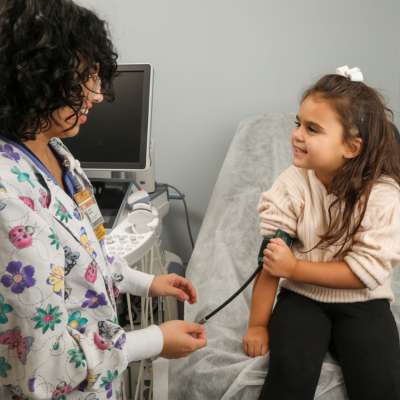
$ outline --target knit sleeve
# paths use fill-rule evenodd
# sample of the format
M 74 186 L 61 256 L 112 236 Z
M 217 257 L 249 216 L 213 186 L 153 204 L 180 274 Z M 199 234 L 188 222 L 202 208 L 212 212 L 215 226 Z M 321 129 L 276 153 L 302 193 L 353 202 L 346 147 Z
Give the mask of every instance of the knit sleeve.
M 271 236 L 275 234 L 276 230 L 281 229 L 293 237 L 297 237 L 297 222 L 303 209 L 303 201 L 299 193 L 298 189 L 291 185 L 294 178 L 293 169 L 289 168 L 280 175 L 269 190 L 261 194 L 257 208 L 260 218 L 260 233 L 264 236 Z
M 392 268 L 400 263 L 400 193 L 398 188 L 390 184 L 379 184 L 372 191 L 368 202 L 366 211 L 360 228 L 354 238 L 352 246 L 344 256 L 344 260 L 370 291 L 383 284 L 390 274 Z

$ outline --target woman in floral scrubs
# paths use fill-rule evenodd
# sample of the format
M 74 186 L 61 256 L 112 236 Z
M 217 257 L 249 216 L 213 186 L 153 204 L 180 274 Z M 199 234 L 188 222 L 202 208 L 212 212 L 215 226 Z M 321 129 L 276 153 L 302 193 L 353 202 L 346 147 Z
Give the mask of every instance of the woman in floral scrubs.
M 100 218 L 95 221 L 79 199 L 93 197 L 92 187 L 79 165 L 60 139 L 75 136 L 90 115 L 90 109 L 107 95 L 112 96 L 112 80 L 116 70 L 116 55 L 104 23 L 94 13 L 67 0 L 4 0 L 0 5 L 0 399 L 122 399 L 121 375 L 129 362 L 160 355 L 169 358 L 182 357 L 207 344 L 202 326 L 182 321 L 174 321 L 133 332 L 124 332 L 118 323 L 114 297 L 121 291 L 142 296 L 171 295 L 191 303 L 196 302 L 196 292 L 189 281 L 174 275 L 153 276 L 130 269 L 123 259 L 109 257 L 104 246 L 104 233 Z

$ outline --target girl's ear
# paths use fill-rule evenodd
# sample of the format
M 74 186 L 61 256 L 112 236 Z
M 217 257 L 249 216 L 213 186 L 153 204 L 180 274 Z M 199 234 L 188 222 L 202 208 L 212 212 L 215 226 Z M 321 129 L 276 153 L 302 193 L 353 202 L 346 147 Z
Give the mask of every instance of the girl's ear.
M 362 149 L 362 145 L 363 143 L 361 138 L 359 137 L 355 137 L 357 138 L 352 138 L 350 141 L 345 143 L 345 148 L 343 157 L 346 159 L 351 159 L 357 157 L 360 153 Z

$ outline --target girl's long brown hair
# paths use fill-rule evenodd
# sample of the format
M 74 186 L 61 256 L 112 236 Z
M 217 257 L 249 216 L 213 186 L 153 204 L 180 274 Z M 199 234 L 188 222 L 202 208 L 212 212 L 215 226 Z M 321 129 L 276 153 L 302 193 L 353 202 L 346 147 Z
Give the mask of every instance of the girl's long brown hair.
M 367 206 L 372 187 L 383 176 L 392 177 L 400 186 L 400 153 L 399 134 L 393 122 L 393 113 L 385 104 L 380 94 L 375 90 L 362 82 L 354 82 L 343 76 L 334 74 L 324 76 L 303 94 L 302 101 L 312 95 L 329 102 L 334 108 L 343 127 L 343 141 L 349 142 L 356 137 L 362 138 L 362 148 L 360 154 L 354 158 L 347 161 L 333 179 L 329 191 L 337 197 L 329 208 L 329 224 L 326 233 L 321 236 L 319 242 L 314 248 L 321 246 L 326 247 L 332 245 L 341 246 L 335 256 L 341 253 L 346 244 L 351 242 L 361 225 Z M 336 210 L 334 217 L 332 211 Z

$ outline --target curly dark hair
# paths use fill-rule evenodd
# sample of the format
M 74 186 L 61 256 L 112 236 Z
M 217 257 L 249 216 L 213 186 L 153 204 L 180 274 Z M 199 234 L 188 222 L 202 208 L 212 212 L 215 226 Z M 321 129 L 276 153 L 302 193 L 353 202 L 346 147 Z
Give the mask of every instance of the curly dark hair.
M 23 141 L 35 139 L 38 132 L 47 129 L 52 121 L 52 113 L 59 108 L 67 106 L 73 110 L 76 125 L 84 99 L 82 86 L 96 69 L 102 82 L 102 91 L 108 100 L 113 100 L 113 91 L 112 82 L 117 70 L 117 54 L 111 41 L 107 24 L 93 12 L 76 4 L 70 0 L 0 0 L 0 132 L 7 137 Z

